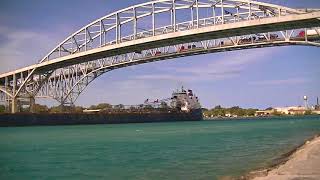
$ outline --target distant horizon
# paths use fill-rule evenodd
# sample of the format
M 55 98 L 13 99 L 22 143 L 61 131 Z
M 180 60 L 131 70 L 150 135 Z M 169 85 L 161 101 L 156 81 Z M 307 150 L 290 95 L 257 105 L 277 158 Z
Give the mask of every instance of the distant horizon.
M 309 104 L 316 105 L 316 98 L 320 96 L 320 75 L 319 47 L 287 46 L 236 51 L 201 55 L 179 58 L 174 60 L 162 61 L 124 68 L 107 73 L 91 83 L 79 98 L 75 105 L 86 106 L 102 103 L 119 104 L 136 104 L 143 103 L 146 98 L 163 98 L 170 97 L 172 91 L 182 86 L 193 89 L 199 98 L 203 107 L 212 108 L 218 105 L 225 107 L 238 106 L 244 108 L 252 108 L 265 109 L 270 107 L 303 106 L 303 96 L 309 96 Z M 1 60 L 0 73 L 6 72 L 29 65 L 34 64 L 65 38 L 90 22 L 112 12 L 129 6 L 148 1 L 146 0 L 139 0 L 133 1 L 125 0 L 114 4 L 111 0 L 94 0 L 90 1 L 80 0 L 75 3 L 71 1 L 47 1 L 31 0 L 27 2 L 23 2 L 16 0 L 4 0 L 0 9 L 0 54 Z M 289 2 L 284 0 L 264 0 L 264 2 L 274 3 L 295 8 L 320 8 L 320 1 L 308 0 L 303 1 L 293 0 Z M 59 105 L 53 100 L 38 99 L 37 103 L 53 106 Z M 94 11 L 88 11 L 89 6 L 94 7 Z
M 270 106 L 265 108 L 251 107 L 243 107 L 240 105 L 223 106 L 218 104 L 212 107 L 206 107 L 202 106 L 202 108 L 209 109 L 213 109 L 217 107 L 217 106 L 221 106 L 221 108 L 226 108 L 239 107 L 245 109 L 255 109 L 264 110 L 270 108 L 274 108 L 291 107 L 304 107 L 304 102 L 302 99 L 302 104 L 298 105 L 294 105 L 280 106 Z M 95 104 L 92 104 L 85 106 L 75 104 L 75 106 L 79 106 L 85 108 L 90 108 L 90 106 L 93 106 L 101 104 L 108 104 L 114 106 L 121 105 L 119 104 L 126 106 L 135 106 L 140 105 L 145 103 L 141 102 L 140 104 L 122 104 L 124 103 L 117 104 L 113 104 L 106 102 L 99 102 Z M 50 108 L 59 106 L 60 105 L 46 104 L 39 104 L 41 105 L 45 105 Z M 313 103 L 310 103 L 309 99 L 308 102 L 308 106 L 309 106 L 313 107 L 317 105 L 317 102 Z

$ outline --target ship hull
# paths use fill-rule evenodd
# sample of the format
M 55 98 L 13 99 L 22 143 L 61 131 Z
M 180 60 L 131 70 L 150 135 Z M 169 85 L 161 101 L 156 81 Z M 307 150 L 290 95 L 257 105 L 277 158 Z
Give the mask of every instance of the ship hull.
M 77 125 L 100 124 L 113 124 L 136 123 L 166 122 L 187 121 L 198 121 L 202 120 L 202 109 L 197 109 L 190 112 L 168 112 L 146 113 L 98 113 L 94 114 L 76 113 L 47 114 L 0 114 L 0 127 L 21 126 L 39 126 L 62 125 Z

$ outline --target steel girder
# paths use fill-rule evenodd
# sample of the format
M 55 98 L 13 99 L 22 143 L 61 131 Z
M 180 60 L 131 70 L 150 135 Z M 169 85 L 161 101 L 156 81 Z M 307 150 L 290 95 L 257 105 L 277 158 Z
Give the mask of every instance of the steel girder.
M 229 51 L 257 48 L 294 45 L 319 46 L 320 48 L 320 33 L 319 33 L 311 38 L 307 36 L 301 38 L 298 34 L 302 31 L 307 31 L 307 29 L 296 29 L 298 30 L 277 31 L 279 32 L 262 33 L 258 35 L 254 34 L 217 39 L 201 41 L 189 43 L 184 43 L 176 45 L 168 46 L 124 54 L 114 56 L 97 60 L 70 66 L 56 70 L 44 84 L 40 90 L 38 95 L 42 97 L 52 97 L 61 102 L 72 104 L 90 83 L 101 75 L 112 70 L 129 66 L 174 58 L 202 54 Z M 261 38 L 258 40 L 258 36 Z
M 42 59 L 40 62 L 49 61 L 61 57 L 108 45 L 117 44 L 132 40 L 153 36 L 160 35 L 171 32 L 180 31 L 212 25 L 226 24 L 231 23 L 271 17 L 284 16 L 292 14 L 302 14 L 307 12 L 300 11 L 285 7 L 249 0 L 155 0 L 123 9 L 110 14 L 95 21 L 82 28 L 67 38 Z M 191 19 L 178 22 L 177 16 L 179 16 L 180 10 L 182 16 L 187 16 Z M 166 15 L 170 15 L 170 17 L 162 17 Z
M 310 41 L 306 37 L 302 40 L 295 41 L 291 37 L 294 31 L 288 34 L 288 30 L 298 27 L 291 25 L 283 24 L 275 29 L 285 31 L 280 33 L 284 38 L 276 42 L 269 37 L 265 29 L 257 29 L 253 31 L 237 31 L 232 37 L 216 32 L 217 36 L 206 37 L 200 41 L 183 38 L 174 42 L 156 43 L 152 46 L 145 45 L 137 49 L 128 46 L 126 51 L 108 55 L 104 54 L 105 57 L 98 56 L 84 57 L 76 60 L 68 61 L 67 60 L 98 49 L 111 47 L 116 49 L 129 42 L 142 42 L 151 37 L 151 43 L 168 34 L 196 32 L 207 27 L 223 27 L 227 25 L 225 31 L 234 24 L 240 25 L 244 23 L 264 21 L 266 19 L 270 19 L 276 22 L 287 17 L 293 19 L 297 16 L 317 12 L 316 10 L 298 10 L 261 2 L 246 0 L 156 0 L 123 9 L 101 18 L 80 29 L 62 42 L 47 55 L 36 65 L 0 77 L 0 85 L 4 87 L 0 91 L 11 99 L 18 97 L 27 97 L 31 96 L 50 97 L 55 99 L 62 103 L 73 103 L 88 84 L 105 72 L 126 66 L 182 56 L 213 52 L 269 46 L 298 44 L 318 46 L 318 42 Z M 268 42 L 255 42 L 242 44 L 239 36 L 254 36 L 254 34 L 263 32 Z M 197 44 L 197 50 L 185 52 L 173 53 L 172 49 L 176 49 L 186 43 Z M 309 22 L 306 18 L 304 23 L 299 24 L 299 28 L 311 28 L 314 20 Z M 231 46 L 220 45 L 218 48 L 216 42 L 225 41 L 222 39 L 228 39 L 232 42 Z M 63 66 L 44 66 L 50 64 L 55 65 L 61 59 L 65 60 Z M 161 56 L 155 54 L 161 51 Z M 0 98 L 5 96 L 1 94 Z M 148 57 L 151 53 L 152 57 Z

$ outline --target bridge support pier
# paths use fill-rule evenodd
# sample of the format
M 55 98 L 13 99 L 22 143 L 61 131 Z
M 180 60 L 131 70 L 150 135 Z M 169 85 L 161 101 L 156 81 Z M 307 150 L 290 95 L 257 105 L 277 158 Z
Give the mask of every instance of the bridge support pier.
M 34 97 L 30 97 L 29 102 L 29 110 L 31 113 L 35 113 L 35 98 Z
M 10 101 L 7 99 L 6 98 L 5 105 L 5 112 L 8 113 L 10 112 Z
M 14 113 L 12 114 L 19 112 L 18 105 L 18 97 L 17 99 L 16 97 L 12 99 L 11 104 L 11 113 Z

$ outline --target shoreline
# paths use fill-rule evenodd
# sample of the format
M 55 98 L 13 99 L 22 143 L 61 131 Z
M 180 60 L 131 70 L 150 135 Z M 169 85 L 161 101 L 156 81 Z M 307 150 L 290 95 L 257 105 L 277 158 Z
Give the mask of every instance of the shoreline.
M 277 170 L 288 163 L 288 162 L 296 157 L 297 153 L 307 149 L 309 146 L 311 144 L 316 141 L 319 141 L 320 139 L 320 134 L 317 134 L 307 139 L 302 143 L 288 152 L 283 154 L 278 158 L 274 159 L 272 163 L 266 167 L 250 171 L 250 172 L 240 177 L 234 178 L 237 180 L 254 180 L 268 178 L 269 174 L 270 176 L 272 172 Z
M 236 120 L 251 120 L 264 119 L 281 118 L 297 118 L 312 117 L 316 117 L 314 118 L 320 117 L 319 115 L 301 115 L 297 116 L 257 116 L 241 117 L 221 117 L 207 118 L 203 118 L 204 121 L 219 121 Z

